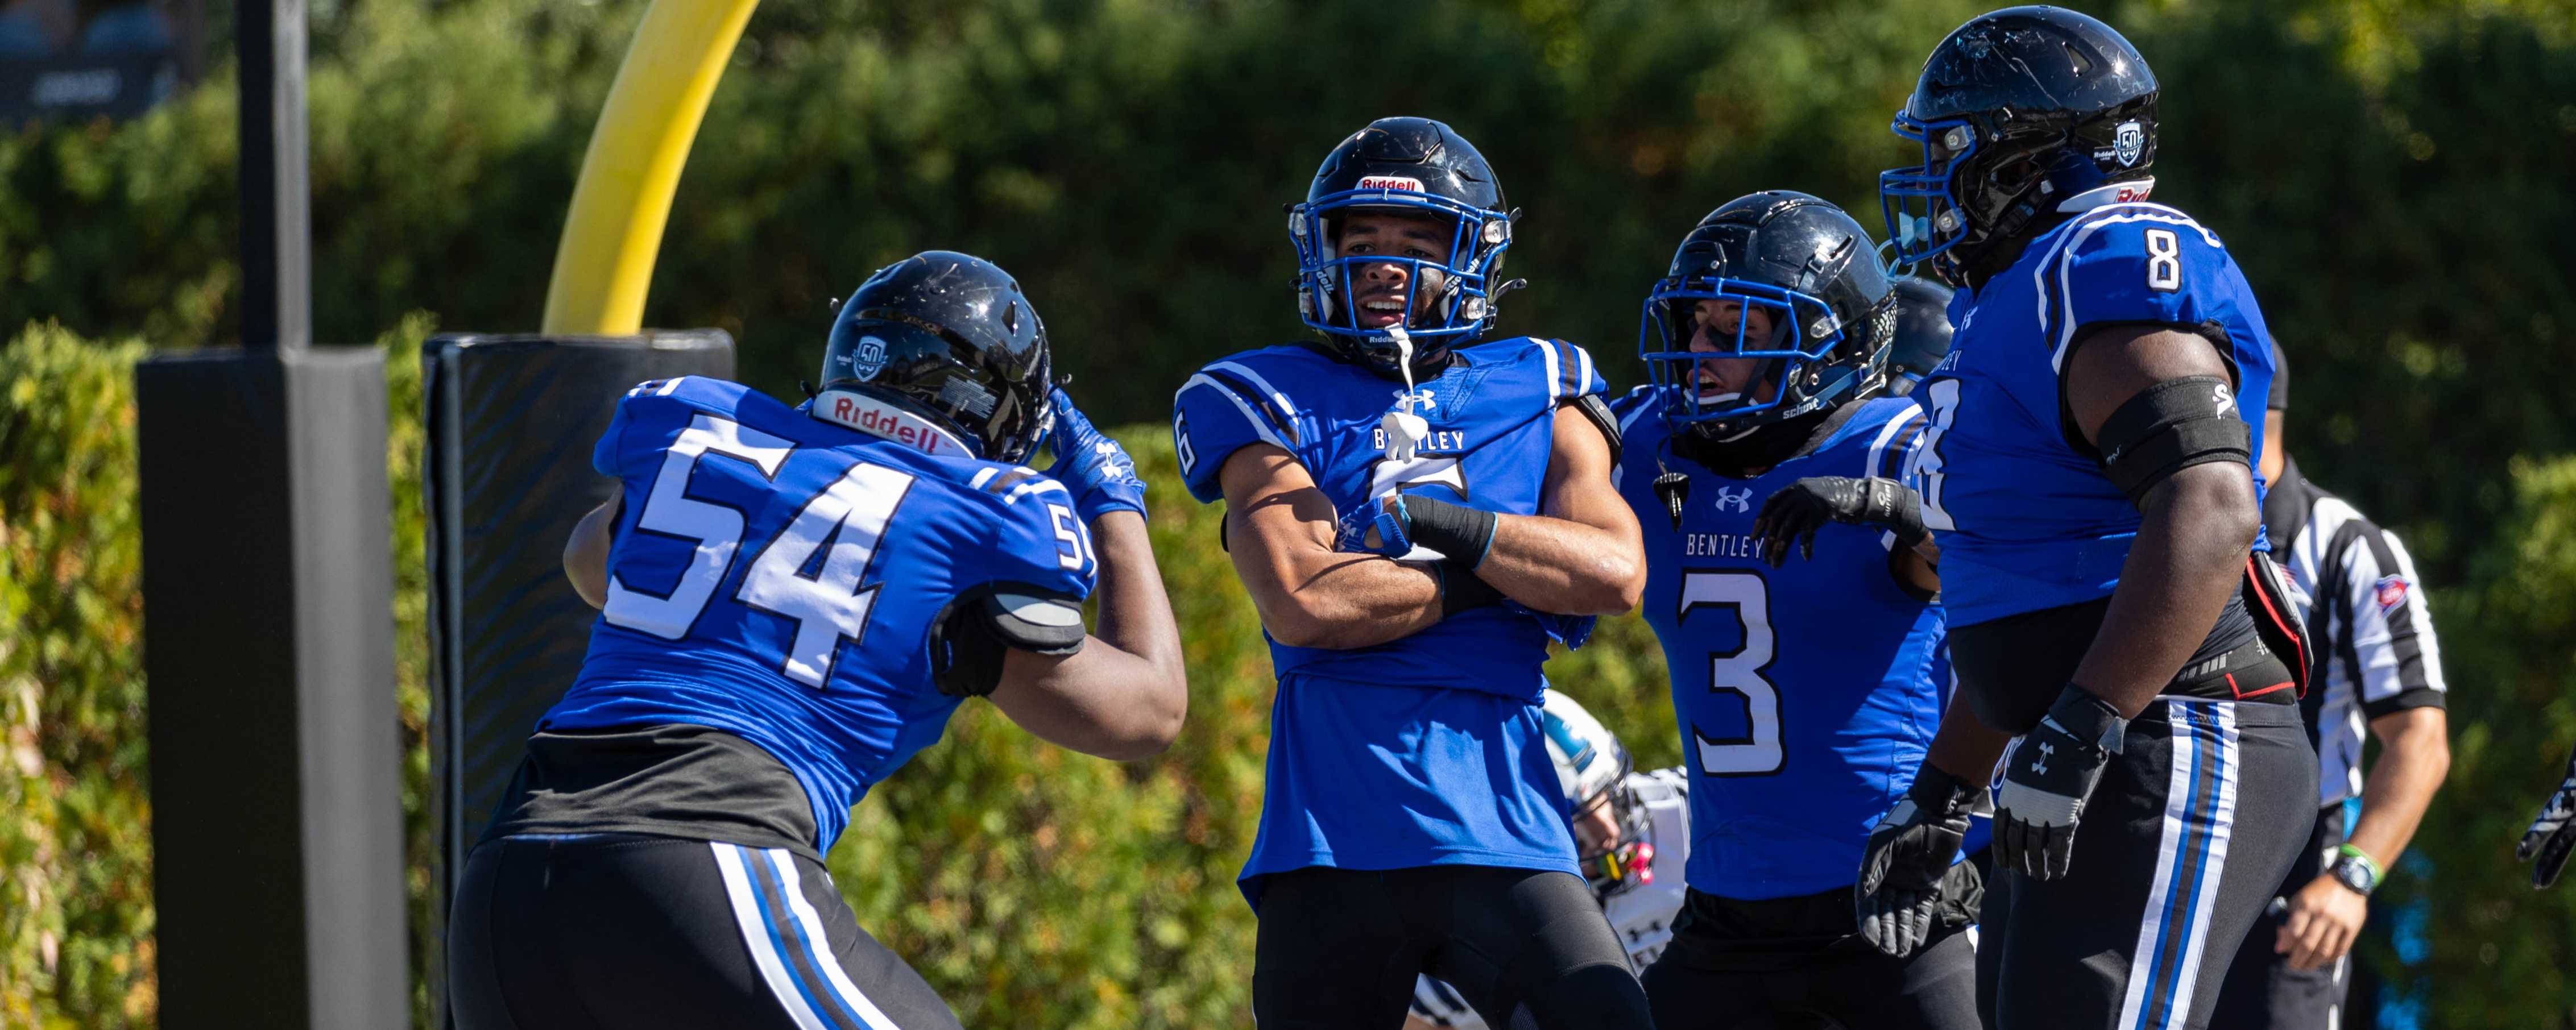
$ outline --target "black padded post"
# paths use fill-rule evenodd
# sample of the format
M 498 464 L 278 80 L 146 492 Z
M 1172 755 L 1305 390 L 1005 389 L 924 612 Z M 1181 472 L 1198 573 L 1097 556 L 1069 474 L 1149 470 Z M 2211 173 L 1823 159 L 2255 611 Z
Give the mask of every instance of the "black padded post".
M 541 713 L 563 694 L 581 665 L 595 612 L 575 595 L 561 568 L 561 548 L 579 518 L 610 495 L 615 483 L 590 468 L 591 453 L 623 393 L 641 381 L 691 375 L 729 378 L 734 370 L 733 340 L 720 330 L 615 337 L 443 335 L 426 342 L 422 354 L 426 416 L 424 486 L 427 517 L 432 669 L 430 734 L 436 939 L 443 939 L 446 899 Z M 444 955 L 433 955 L 430 994 L 444 1026 Z
M 392 649 L 392 581 L 383 358 L 375 349 L 260 349 L 194 351 L 151 359 L 136 368 L 160 1007 L 165 1029 L 260 1027 L 395 1030 L 407 1022 L 399 741 Z

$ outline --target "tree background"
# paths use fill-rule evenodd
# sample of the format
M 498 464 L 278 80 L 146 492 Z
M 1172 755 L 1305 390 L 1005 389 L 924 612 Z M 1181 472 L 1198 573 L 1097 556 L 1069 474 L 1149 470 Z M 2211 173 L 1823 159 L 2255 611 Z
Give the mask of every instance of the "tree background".
M 1076 394 L 1158 477 L 1153 525 L 1192 661 L 1193 718 L 1181 744 L 1157 760 L 1113 765 L 1043 747 L 979 705 L 860 810 L 830 864 L 864 922 L 922 969 L 973 1026 L 1192 1027 L 1246 1024 L 1251 918 L 1231 885 L 1259 805 L 1270 673 L 1247 603 L 1207 541 L 1214 516 L 1176 489 L 1163 430 L 1170 390 L 1207 358 L 1297 334 L 1282 215 L 1330 144 L 1373 117 L 1439 116 L 1476 141 L 1524 209 L 1503 328 L 1584 342 L 1616 385 L 1635 381 L 1635 305 L 1681 235 L 1705 210 L 1757 188 L 1798 188 L 1842 203 L 1875 230 L 1875 173 L 1908 157 L 1886 126 L 1931 44 L 1980 5 L 1526 0 L 1308 4 L 1271 0 L 770 0 L 754 17 L 700 134 L 661 250 L 647 322 L 732 331 L 748 382 L 782 396 L 817 362 L 830 302 L 885 262 L 931 246 L 976 251 L 1014 270 L 1038 300 Z M 2576 1 L 2285 0 L 2277 3 L 2131 2 L 2093 8 L 2137 41 L 2164 82 L 2158 192 L 2228 239 L 2295 366 L 2291 448 L 2312 476 L 2406 536 L 2428 580 L 2454 688 L 2452 777 L 2379 906 L 2393 933 L 2366 944 L 2392 1025 L 2576 1029 L 2576 889 L 2535 896 L 2509 852 L 2576 735 L 2576 429 L 2564 365 L 2576 327 Z M 147 1026 L 156 1022 L 129 364 L 150 349 L 231 343 L 240 303 L 228 4 L 216 2 L 216 59 L 207 82 L 135 122 L 0 127 L 0 494 L 0 1027 Z M 416 347 L 428 330 L 532 330 L 573 178 L 641 0 L 318 0 L 313 4 L 311 126 L 317 335 L 390 348 L 399 638 L 416 917 L 426 890 Z M 1679 760 L 1658 652 L 1634 616 L 1549 668 L 1651 763 Z

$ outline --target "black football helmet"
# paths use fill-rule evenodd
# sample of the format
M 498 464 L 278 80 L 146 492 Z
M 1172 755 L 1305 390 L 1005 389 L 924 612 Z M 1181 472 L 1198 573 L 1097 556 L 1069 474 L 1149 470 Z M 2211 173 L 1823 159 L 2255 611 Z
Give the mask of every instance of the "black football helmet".
M 1954 292 L 1949 288 L 1921 277 L 1907 276 L 1893 281 L 1897 302 L 1896 327 L 1888 361 L 1889 394 L 1907 395 L 1950 351 L 1953 328 L 1947 312 Z
M 2103 199 L 2143 199 L 2153 184 L 2147 173 L 2156 153 L 2158 82 L 2137 50 L 2120 33 L 2095 18 L 2065 8 L 2023 5 L 1982 15 L 1953 31 L 1933 50 L 1905 107 L 1895 116 L 1892 131 L 1922 147 L 1922 164 L 1883 172 L 1879 183 L 1883 209 L 1899 265 L 1927 264 L 1929 272 L 1955 286 L 1967 286 L 2010 264 L 2028 240 Z
M 1643 305 L 1639 345 L 1667 422 L 1710 440 L 1734 440 L 1760 428 L 1870 395 L 1881 385 L 1896 317 L 1892 287 L 1866 231 L 1842 209 L 1820 198 L 1789 191 L 1767 191 L 1732 200 L 1704 217 L 1677 249 L 1666 276 L 1656 282 Z M 1733 333 L 1712 332 L 1714 350 L 1694 350 L 1691 343 L 1701 332 L 1692 315 L 1699 300 L 1726 300 L 1770 314 L 1768 336 L 1755 334 L 1752 317 L 1740 317 Z M 1701 362 L 1730 356 L 1762 360 L 1749 383 L 1734 392 L 1714 394 L 1703 388 Z
M 1026 461 L 1052 424 L 1049 346 L 1041 320 L 1013 277 L 981 258 L 950 251 L 926 251 L 877 271 L 838 309 L 822 363 L 820 391 L 845 390 L 884 401 L 900 413 L 920 418 L 972 445 L 980 458 L 1015 463 Z
M 1475 147 L 1446 124 L 1421 117 L 1381 118 L 1342 141 L 1323 159 L 1304 202 L 1290 206 L 1288 228 L 1300 264 L 1297 293 L 1301 319 L 1343 356 L 1385 375 L 1395 375 L 1400 347 L 1390 332 L 1360 326 L 1353 281 L 1361 266 L 1392 263 L 1408 266 L 1407 328 L 1416 370 L 1434 370 L 1446 363 L 1448 352 L 1479 337 L 1493 322 L 1501 294 L 1521 284 L 1499 279 L 1517 213 L 1507 209 L 1497 177 Z M 1434 261 L 1375 254 L 1341 258 L 1335 245 L 1343 213 L 1355 209 L 1389 210 L 1437 219 L 1450 225 L 1452 243 L 1445 261 Z

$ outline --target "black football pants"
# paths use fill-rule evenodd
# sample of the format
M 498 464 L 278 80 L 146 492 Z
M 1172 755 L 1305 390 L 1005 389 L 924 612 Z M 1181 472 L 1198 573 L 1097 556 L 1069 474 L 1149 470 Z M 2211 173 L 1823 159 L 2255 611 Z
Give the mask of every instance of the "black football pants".
M 1974 936 L 1965 926 L 1936 924 L 1932 938 L 1907 958 L 1889 957 L 1859 938 L 1850 887 L 1816 895 L 1757 901 L 1722 899 L 1693 890 L 1674 926 L 1673 940 L 1644 976 L 1657 1030 L 1978 1030 Z
M 2114 756 L 2079 817 L 2068 875 L 2046 882 L 2000 867 L 1986 886 L 1977 958 L 1980 1009 L 1990 1030 L 2164 1030 L 2207 1027 L 2228 965 L 2312 834 L 2318 767 L 2297 705 L 2167 698 L 2156 700 L 2129 724 L 2122 753 Z
M 1630 967 L 1625 951 L 1584 882 L 1571 873 L 1462 865 L 1367 871 L 1312 867 L 1267 876 L 1262 891 L 1253 983 L 1255 1013 L 1260 1030 L 1397 1030 L 1406 1017 L 1417 975 L 1426 973 L 1447 982 L 1497 1030 L 1644 1030 L 1651 1026 L 1644 992 Z
M 471 853 L 452 907 L 447 940 L 450 1009 L 460 1030 L 615 1030 L 676 1027 L 777 1028 L 784 1030 L 954 1030 L 960 1023 L 921 977 L 861 928 L 818 864 L 787 851 L 647 835 L 600 834 L 561 838 L 507 837 L 482 843 Z
M 2292 970 L 2288 955 L 2273 950 L 2287 914 L 2266 910 L 2237 950 L 2211 1023 L 2212 1030 L 2333 1030 L 2341 1025 L 2341 1011 L 2349 985 L 2350 955 L 2317 970 Z M 2310 842 L 2274 895 L 2282 900 L 2308 886 L 2329 863 L 2330 854 L 2345 840 L 2342 804 L 2320 809 Z

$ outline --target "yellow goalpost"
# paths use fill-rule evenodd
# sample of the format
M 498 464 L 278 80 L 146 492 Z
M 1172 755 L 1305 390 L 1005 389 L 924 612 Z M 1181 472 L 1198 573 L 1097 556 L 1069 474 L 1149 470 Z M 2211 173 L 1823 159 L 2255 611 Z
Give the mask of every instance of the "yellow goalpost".
M 552 271 L 542 323 L 545 334 L 629 335 L 640 331 L 643 307 L 676 186 L 713 93 L 757 0 L 653 0 L 623 59 L 585 155 Z

